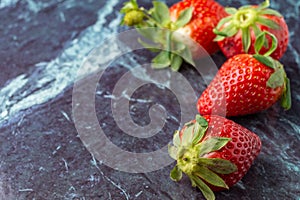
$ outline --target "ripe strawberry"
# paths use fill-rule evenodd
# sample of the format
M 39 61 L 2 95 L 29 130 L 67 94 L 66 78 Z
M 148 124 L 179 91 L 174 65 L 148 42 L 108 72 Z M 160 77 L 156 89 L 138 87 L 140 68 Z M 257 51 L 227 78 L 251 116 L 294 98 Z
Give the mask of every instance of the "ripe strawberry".
M 233 116 L 252 114 L 267 109 L 271 106 L 281 97 L 281 104 L 285 109 L 289 109 L 291 107 L 289 81 L 283 68 L 282 64 L 268 56 L 244 54 L 240 54 L 228 59 L 221 67 L 212 81 L 200 97 L 197 104 L 197 108 L 202 115 L 216 114 L 220 115 Z
M 140 42 L 144 47 L 161 52 L 152 61 L 154 68 L 164 68 L 169 66 L 176 71 L 180 68 L 183 60 L 190 64 L 194 65 L 193 59 L 202 57 L 204 53 L 203 48 L 209 53 L 211 54 L 215 52 L 219 49 L 217 43 L 212 40 L 217 36 L 213 32 L 213 28 L 218 24 L 219 20 L 227 15 L 223 7 L 213 0 L 200 0 L 196 1 L 192 0 L 186 0 L 176 3 L 170 8 L 162 2 L 157 1 L 153 1 L 153 8 L 148 10 L 144 8 L 139 7 L 136 0 L 130 0 L 123 5 L 125 6 L 121 9 L 121 13 L 125 14 L 123 19 L 122 24 L 136 27 L 138 32 L 147 39 L 153 42 L 152 44 L 146 43 L 140 39 Z
M 169 155 L 177 161 L 177 165 L 173 169 L 170 174 L 171 179 L 178 182 L 182 177 L 182 171 L 190 178 L 192 185 L 198 187 L 202 192 L 205 198 L 210 200 L 215 198 L 213 191 L 217 191 L 229 188 L 239 181 L 247 172 L 260 151 L 261 147 L 261 140 L 257 135 L 232 121 L 222 117 L 213 115 L 209 116 L 203 116 L 197 115 L 196 119 L 186 124 L 181 131 L 176 131 L 173 138 L 173 146 L 169 144 Z
M 289 38 L 289 34 L 288 27 L 282 15 L 276 11 L 268 8 L 269 6 L 269 0 L 267 0 L 260 5 L 254 6 L 244 6 L 238 9 L 232 8 L 227 8 L 225 9 L 229 15 L 227 18 L 222 19 L 214 31 L 218 36 L 214 39 L 217 41 L 220 48 L 226 57 L 231 57 L 235 55 L 245 53 L 254 54 L 254 43 L 258 35 L 263 31 L 267 31 L 274 35 L 277 39 L 279 44 L 276 50 L 272 53 L 271 57 L 278 60 L 282 57 L 286 50 L 288 45 Z M 264 54 L 268 49 L 272 42 L 270 37 L 266 37 L 265 47 L 261 49 L 260 54 Z
M 188 24 L 176 30 L 176 32 L 180 33 L 183 38 L 181 40 L 186 37 L 191 38 L 199 44 L 210 54 L 215 53 L 219 48 L 216 42 L 212 40 L 217 36 L 213 32 L 213 30 L 218 23 L 221 19 L 227 16 L 224 7 L 219 4 L 213 0 L 200 0 L 196 1 L 192 0 L 184 0 L 173 5 L 170 9 L 171 20 L 176 21 L 182 11 L 188 8 L 193 8 L 193 12 L 192 17 Z M 184 43 L 188 42 L 183 41 Z M 197 55 L 193 56 L 196 57 Z

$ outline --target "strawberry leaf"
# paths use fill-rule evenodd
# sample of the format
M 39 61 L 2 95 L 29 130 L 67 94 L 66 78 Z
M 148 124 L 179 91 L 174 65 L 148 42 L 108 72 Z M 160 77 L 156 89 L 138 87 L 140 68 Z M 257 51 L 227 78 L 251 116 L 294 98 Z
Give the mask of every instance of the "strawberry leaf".
M 200 162 L 202 166 L 203 165 L 207 167 L 211 170 L 219 174 L 230 174 L 236 171 L 237 171 L 237 166 L 230 161 L 228 160 L 217 158 L 199 158 L 199 164 Z
M 217 42 L 220 41 L 224 40 L 226 37 L 225 36 L 217 35 L 214 39 L 213 41 Z M 216 33 L 215 30 L 214 32 Z
M 280 17 L 282 17 L 282 15 L 278 12 L 272 9 L 266 9 L 262 11 L 261 10 L 260 14 L 265 15 L 272 15 Z
M 172 53 L 171 56 L 171 69 L 174 71 L 178 71 L 183 62 L 183 60 L 179 55 Z
M 206 132 L 208 128 L 208 123 L 205 118 L 201 117 L 200 115 L 196 115 L 196 123 L 194 125 L 194 129 L 193 142 L 191 142 L 195 145 L 199 143 L 202 139 Z
M 227 31 L 226 28 L 223 30 L 226 30 L 227 36 L 227 37 L 231 37 L 235 35 L 236 33 L 237 35 L 238 29 L 234 27 L 229 27 Z
M 228 14 L 233 15 L 237 12 L 237 9 L 232 7 L 226 7 L 225 10 Z
M 257 25 L 258 24 L 253 24 L 252 28 L 257 39 L 258 34 L 259 35 L 260 35 L 262 31 L 261 30 Z
M 184 148 L 180 147 L 182 148 L 178 148 L 177 157 L 178 158 L 182 158 L 184 155 L 188 150 Z
M 208 123 L 206 119 L 203 117 L 199 115 L 196 115 L 196 122 L 202 126 L 203 127 L 208 127 Z
M 176 165 L 171 171 L 170 174 L 170 178 L 174 181 L 180 181 L 182 178 L 182 172 L 180 168 Z
M 265 56 L 269 56 L 276 50 L 278 45 L 278 41 L 276 37 L 276 36 L 269 32 L 265 31 L 266 34 L 270 36 L 272 40 L 271 47 L 264 55 Z
M 156 57 L 152 59 L 152 67 L 155 69 L 160 69 L 165 68 L 169 66 L 170 66 L 171 62 L 169 56 L 169 52 L 167 51 L 161 51 Z
M 195 66 L 195 64 L 193 60 L 191 52 L 189 48 L 185 46 L 185 48 L 181 51 L 180 52 L 181 57 L 188 63 L 192 65 L 193 66 Z
M 270 36 L 272 41 L 271 44 L 272 44 L 270 48 L 268 50 L 263 56 L 266 57 L 270 56 L 277 48 L 278 44 L 278 41 L 275 35 L 267 31 L 262 31 L 256 36 L 256 40 L 254 45 L 255 53 L 258 54 L 263 46 L 268 46 L 268 41 L 266 37 L 266 35 L 268 35 Z
M 216 36 L 220 36 L 224 38 L 227 37 L 227 33 L 226 33 L 222 31 L 220 31 L 216 29 L 215 29 L 212 31 L 216 34 L 218 35 Z M 217 41 L 219 40 L 214 39 Z
M 194 134 L 192 143 L 195 145 L 196 145 L 201 141 L 205 134 L 208 128 L 208 126 L 206 127 L 201 126 L 200 124 L 196 123 L 195 126 Z
M 172 52 L 174 52 L 180 55 L 180 52 L 183 52 L 186 47 L 182 42 L 176 41 L 173 37 L 172 40 L 173 38 L 172 42 L 172 46 L 171 44 L 172 48 Z
M 192 126 L 187 126 L 183 133 L 182 137 L 182 141 L 181 142 L 182 146 L 189 146 L 191 145 L 193 140 L 193 136 L 194 126 L 190 125 Z
M 161 33 L 160 29 L 154 28 L 138 28 L 136 29 L 139 34 L 152 41 L 155 43 L 159 42 L 158 40 L 161 36 L 162 33 Z
M 169 21 L 170 23 L 170 12 L 168 7 L 165 3 L 157 1 L 154 1 L 153 4 L 154 7 L 152 15 L 155 20 L 159 23 L 163 25 L 168 23 Z
M 285 89 L 283 95 L 281 99 L 281 106 L 285 109 L 287 110 L 291 108 L 292 103 L 291 100 L 291 96 L 290 81 L 286 76 L 285 79 Z
M 285 82 L 285 72 L 282 66 L 281 68 L 280 68 L 276 70 L 275 71 L 269 78 L 267 82 L 267 86 L 271 88 L 275 88 L 283 86 Z
M 246 5 L 239 7 L 239 10 L 246 10 L 253 7 L 252 5 Z
M 226 17 L 220 20 L 217 26 L 216 27 L 217 31 L 218 30 L 227 23 L 231 21 L 233 18 L 232 16 L 227 16 L 229 17 Z
M 171 48 L 172 44 L 172 40 L 171 40 L 173 32 L 171 32 L 168 30 L 167 29 L 165 33 L 166 41 L 166 51 L 170 52 L 169 53 L 169 56 L 171 60 L 172 60 L 171 54 L 172 56 L 171 50 L 172 46 Z
M 194 8 L 188 8 L 180 12 L 179 16 L 175 23 L 176 28 L 179 28 L 184 26 L 188 23 L 189 23 L 192 17 L 193 9 Z
M 199 177 L 208 183 L 215 186 L 224 188 L 228 189 L 229 188 L 223 179 L 214 172 L 207 168 L 208 167 L 201 166 L 197 166 L 197 171 L 193 173 L 195 175 Z
M 175 131 L 175 132 L 173 136 L 173 143 L 176 147 L 180 147 L 181 143 L 181 141 L 179 131 Z
M 247 28 L 242 28 L 242 42 L 244 51 L 247 53 L 251 45 L 251 36 L 249 27 L 245 27 Z
M 258 54 L 259 54 L 260 51 L 265 44 L 266 40 L 265 34 L 266 33 L 262 32 L 261 33 L 257 35 L 256 40 L 254 45 L 255 53 Z
M 220 31 L 218 30 L 214 30 L 214 32 L 215 34 L 227 37 L 231 37 L 237 33 L 238 32 L 238 28 L 234 25 L 236 24 L 230 23 Z
M 192 144 L 196 145 L 197 144 L 200 142 L 203 137 L 205 132 L 204 132 L 202 127 L 201 127 L 199 123 L 196 122 L 194 125 L 194 132 L 192 140 Z
M 199 156 L 200 157 L 201 157 L 206 154 L 212 152 L 217 151 L 224 147 L 230 140 L 231 142 L 231 138 L 217 137 L 213 137 L 206 140 L 199 144 L 198 148 Z
M 263 55 L 256 54 L 252 56 L 261 63 L 273 69 L 277 68 L 275 66 L 274 58 L 273 60 L 271 57 L 269 57 L 263 56 Z
M 272 29 L 278 29 L 279 27 L 277 23 L 272 20 L 266 18 L 261 16 L 258 16 L 257 19 L 257 23 L 261 24 L 268 27 Z
M 138 5 L 136 0 L 131 0 L 129 1 L 124 3 L 122 9 L 121 7 L 120 13 L 126 14 L 128 12 L 132 10 L 134 10 L 138 9 Z
M 148 49 L 153 52 L 159 52 L 159 46 L 156 45 L 156 46 L 152 44 L 149 44 L 143 41 L 139 38 L 138 37 L 138 42 L 144 47 Z
M 170 145 L 168 145 L 168 152 L 171 158 L 174 158 L 172 159 L 177 160 L 177 154 L 178 150 L 177 147 Z
M 210 188 L 210 187 L 206 186 L 208 185 L 204 183 L 199 177 L 195 176 L 190 176 L 191 182 L 192 180 L 192 185 L 198 187 L 201 191 L 204 197 L 208 200 L 215 200 L 215 196 L 213 192 Z

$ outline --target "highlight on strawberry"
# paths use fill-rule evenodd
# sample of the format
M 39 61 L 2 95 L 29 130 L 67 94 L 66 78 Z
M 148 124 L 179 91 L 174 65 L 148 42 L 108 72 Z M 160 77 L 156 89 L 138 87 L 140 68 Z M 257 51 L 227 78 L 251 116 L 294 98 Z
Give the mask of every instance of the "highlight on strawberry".
M 176 131 L 173 137 L 173 145 L 169 145 L 169 155 L 178 162 L 177 163 L 170 173 L 171 180 L 178 181 L 182 179 L 183 173 L 187 175 L 191 181 L 193 187 L 197 187 L 200 189 L 204 197 L 209 200 L 214 200 L 215 198 L 213 191 L 218 191 L 228 189 L 239 181 L 247 172 L 255 159 L 258 155 L 261 149 L 261 140 L 257 135 L 247 129 L 236 123 L 223 117 L 211 115 L 212 116 L 203 116 L 197 115 L 195 120 L 186 123 L 180 131 Z
M 212 40 L 217 36 L 213 33 L 213 29 L 223 17 L 227 16 L 224 8 L 219 4 L 212 0 L 200 0 L 196 1 L 188 0 L 180 1 L 169 8 L 165 3 L 158 1 L 153 1 L 153 8 L 147 9 L 139 6 L 136 0 L 131 0 L 124 3 L 123 7 L 120 11 L 124 16 L 121 24 L 134 27 L 146 39 L 154 43 L 146 42 L 140 39 L 138 40 L 144 47 L 156 52 L 158 52 L 158 54 L 152 61 L 154 68 L 164 68 L 170 66 L 173 70 L 177 71 L 180 67 L 183 61 L 188 63 L 194 65 L 193 59 L 202 57 L 206 55 L 215 53 L 219 48 L 216 42 Z M 203 48 L 207 51 L 203 56 Z
M 223 64 L 214 78 L 198 99 L 197 108 L 200 114 L 205 115 L 223 113 L 225 108 L 226 116 L 238 116 L 242 115 L 253 114 L 267 109 L 281 99 L 281 106 L 287 110 L 291 108 L 291 98 L 290 83 L 283 66 L 280 62 L 269 56 L 277 49 L 277 39 L 273 34 L 264 31 L 257 36 L 255 44 L 255 54 L 239 54 L 230 58 Z M 265 43 L 266 35 L 272 39 L 272 45 L 268 51 L 263 55 L 259 54 L 261 48 Z
M 233 56 L 239 54 L 244 53 L 255 54 L 254 43 L 256 39 L 261 32 L 265 31 L 269 32 L 274 35 L 277 39 L 279 44 L 277 48 L 270 56 L 278 60 L 283 56 L 287 48 L 289 39 L 289 34 L 288 27 L 283 17 L 280 13 L 275 10 L 269 8 L 270 4 L 269 0 L 267 0 L 259 5 L 249 5 L 243 6 L 238 9 L 230 7 L 225 9 L 229 15 L 221 20 L 214 30 L 214 31 L 218 36 L 214 39 L 217 41 L 220 48 L 226 57 L 229 58 Z M 263 54 L 268 51 L 269 47 L 272 42 L 270 37 L 266 36 L 264 46 L 259 53 Z

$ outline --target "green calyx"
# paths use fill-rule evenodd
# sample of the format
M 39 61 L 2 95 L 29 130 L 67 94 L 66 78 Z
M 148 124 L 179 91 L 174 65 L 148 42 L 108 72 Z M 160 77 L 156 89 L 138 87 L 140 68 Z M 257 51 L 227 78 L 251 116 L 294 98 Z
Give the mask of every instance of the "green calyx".
M 203 139 L 208 128 L 208 124 L 206 120 L 198 114 L 195 121 L 186 124 L 181 137 L 179 131 L 176 131 L 173 138 L 173 145 L 169 145 L 169 154 L 173 159 L 177 160 L 177 164 L 172 170 L 170 174 L 171 179 L 175 181 L 180 181 L 184 172 L 189 177 L 194 187 L 198 187 L 201 191 L 206 199 L 210 200 L 215 199 L 214 193 L 213 192 L 208 185 L 209 184 L 214 186 L 228 189 L 227 183 L 218 175 L 225 174 L 229 174 L 235 172 L 237 169 L 236 165 L 227 160 L 218 158 L 206 158 L 205 156 L 210 153 L 217 151 L 223 148 L 232 139 L 221 137 L 211 137 L 204 140 Z
M 291 108 L 291 97 L 290 82 L 288 78 L 284 69 L 284 67 L 279 61 L 274 59 L 270 56 L 276 49 L 278 44 L 277 39 L 274 35 L 268 32 L 264 31 L 257 36 L 254 47 L 256 52 L 253 56 L 254 58 L 263 64 L 273 69 L 274 71 L 269 78 L 267 82 L 267 87 L 273 88 L 274 89 L 278 87 L 282 87 L 283 85 L 283 93 L 281 99 L 281 106 L 285 109 L 287 110 Z M 266 35 L 268 35 L 272 40 L 272 44 L 268 51 L 263 55 L 259 54 L 260 50 L 264 45 L 266 42 Z
M 242 39 L 243 49 L 245 53 L 248 53 L 249 49 L 251 45 L 251 31 L 253 31 L 256 37 L 262 32 L 258 25 L 263 25 L 268 27 L 272 29 L 280 28 L 277 23 L 265 17 L 265 15 L 270 15 L 281 16 L 281 14 L 274 10 L 268 8 L 270 4 L 268 0 L 266 1 L 257 6 L 243 6 L 238 9 L 234 8 L 226 8 L 225 11 L 230 15 L 227 17 L 222 19 L 214 30 L 214 33 L 218 36 L 213 40 L 218 41 L 224 40 L 227 37 L 231 37 L 235 35 L 240 31 L 242 32 Z
M 170 66 L 173 71 L 178 71 L 183 61 L 195 66 L 190 49 L 186 45 L 179 41 L 175 38 L 173 33 L 178 29 L 184 26 L 189 23 L 192 17 L 192 8 L 188 8 L 182 11 L 179 15 L 178 19 L 174 22 L 171 20 L 168 6 L 164 3 L 159 1 L 153 1 L 153 8 L 147 10 L 143 7 L 139 7 L 136 0 L 131 0 L 124 3 L 123 7 L 120 11 L 124 16 L 122 20 L 122 25 L 132 26 L 136 28 L 140 35 L 144 37 L 147 40 L 152 42 L 150 43 L 146 42 L 139 38 L 140 44 L 154 52 L 159 52 L 156 57 L 152 61 L 152 67 L 156 69 L 160 69 L 165 68 Z

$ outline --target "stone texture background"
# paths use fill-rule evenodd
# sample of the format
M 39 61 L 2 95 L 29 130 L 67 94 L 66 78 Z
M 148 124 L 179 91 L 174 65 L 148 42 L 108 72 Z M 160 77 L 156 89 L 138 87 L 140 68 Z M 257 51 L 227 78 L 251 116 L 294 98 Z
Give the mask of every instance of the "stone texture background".
M 169 178 L 171 165 L 160 170 L 143 174 L 133 174 L 114 170 L 95 160 L 82 143 L 72 121 L 72 90 L 77 71 L 89 51 L 111 35 L 127 29 L 118 25 L 120 17 L 118 13 L 123 1 L 108 1 L 90 0 L 86 1 L 66 0 L 25 0 L 0 1 L 0 65 L 1 69 L 0 80 L 0 199 L 28 199 L 45 200 L 64 199 L 68 200 L 127 199 L 204 199 L 197 189 L 191 187 L 189 181 L 185 178 L 179 183 L 172 182 Z M 298 200 L 300 196 L 300 126 L 299 122 L 300 78 L 300 41 L 298 37 L 300 4 L 297 0 L 271 1 L 272 8 L 278 9 L 285 17 L 290 29 L 290 43 L 287 51 L 281 61 L 286 67 L 287 73 L 291 80 L 293 106 L 291 110 L 283 111 L 277 104 L 267 111 L 254 115 L 232 119 L 258 134 L 263 141 L 263 150 L 245 177 L 235 186 L 228 191 L 216 193 L 217 199 L 239 199 L 248 200 L 273 199 Z M 141 126 L 149 123 L 148 111 L 153 102 L 163 104 L 167 111 L 168 119 L 163 131 L 154 137 L 144 140 L 133 138 L 123 133 L 115 124 L 110 107 L 112 90 L 119 77 L 128 71 L 128 66 L 133 62 L 129 55 L 113 63 L 111 68 L 106 70 L 104 78 L 100 80 L 101 86 L 97 87 L 96 110 L 99 123 L 105 123 L 104 130 L 108 137 L 116 144 L 129 151 L 152 151 L 165 145 L 171 140 L 174 129 L 178 127 L 179 109 L 173 94 L 168 90 L 149 85 L 139 88 L 131 99 L 130 106 L 133 120 Z M 189 66 L 184 66 L 180 72 L 190 80 L 201 79 Z M 238 6 L 244 4 L 259 3 L 259 1 L 231 1 L 220 0 L 221 5 Z M 218 66 L 225 60 L 222 54 L 218 53 L 212 57 Z M 205 85 L 191 81 L 191 85 L 198 91 L 199 96 Z M 148 55 L 144 52 L 136 52 L 134 62 Z M 140 1 L 143 6 L 150 6 L 151 1 Z M 136 99 L 146 100 L 152 98 L 154 102 L 138 101 Z M 108 57 L 113 51 L 113 47 L 108 52 Z M 176 1 L 166 1 L 170 5 Z

